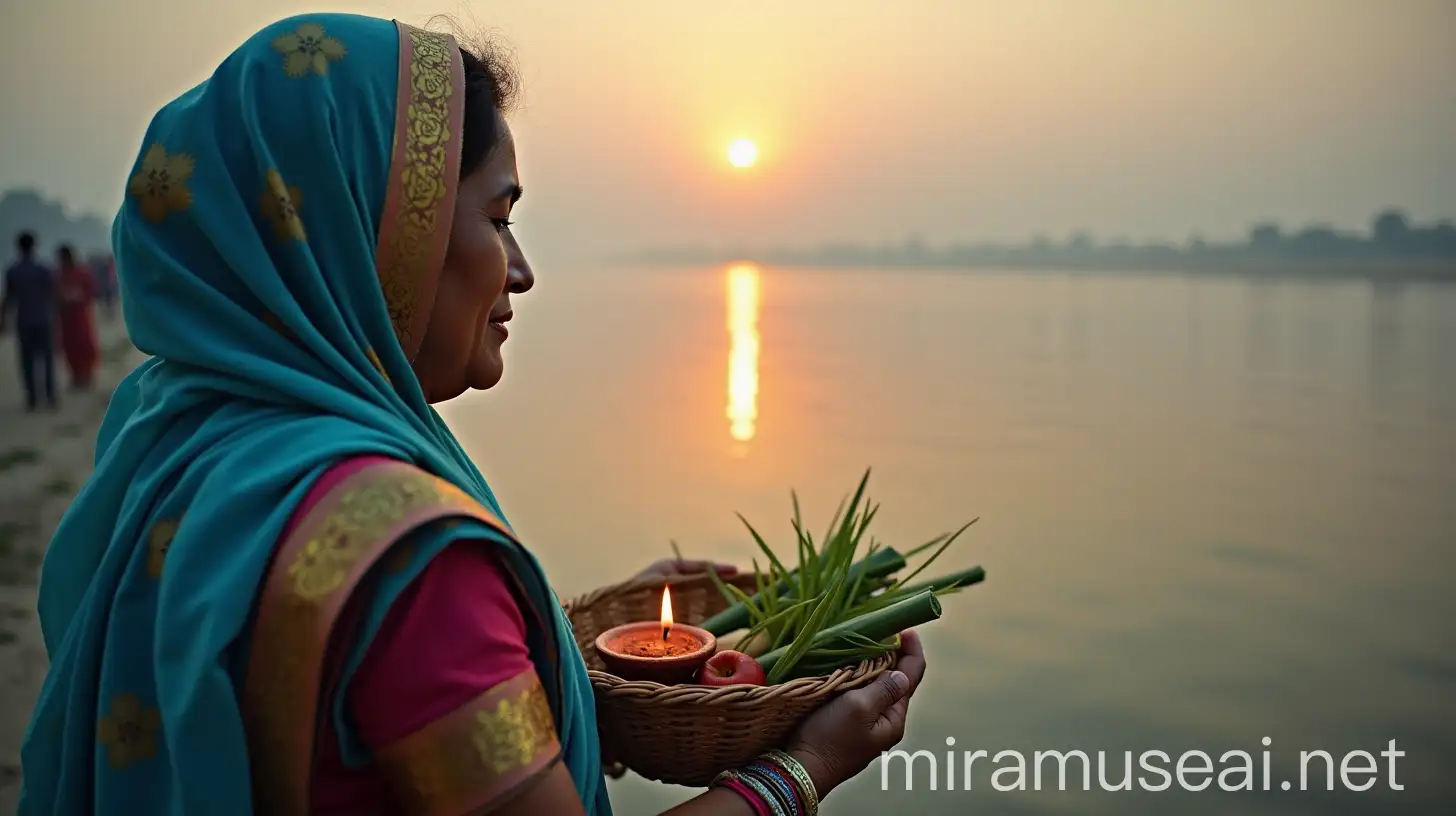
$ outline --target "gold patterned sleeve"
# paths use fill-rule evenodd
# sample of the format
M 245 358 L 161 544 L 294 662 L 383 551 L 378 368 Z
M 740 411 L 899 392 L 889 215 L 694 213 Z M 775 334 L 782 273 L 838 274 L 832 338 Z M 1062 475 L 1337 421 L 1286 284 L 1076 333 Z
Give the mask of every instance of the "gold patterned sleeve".
M 476 811 L 512 796 L 545 773 L 562 755 L 546 695 L 536 672 L 531 669 L 497 685 L 465 705 L 377 752 L 375 758 L 404 812 L 420 816 L 455 816 Z

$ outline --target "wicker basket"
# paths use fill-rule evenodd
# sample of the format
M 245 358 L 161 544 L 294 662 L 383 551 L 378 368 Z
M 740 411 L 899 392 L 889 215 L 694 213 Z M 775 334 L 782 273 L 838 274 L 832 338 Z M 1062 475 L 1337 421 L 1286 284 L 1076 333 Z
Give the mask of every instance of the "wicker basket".
M 695 685 L 667 686 L 652 682 L 628 681 L 604 671 L 593 645 L 598 634 L 618 624 L 658 618 L 664 582 L 671 588 L 675 618 L 693 625 L 725 609 L 728 604 L 708 577 L 636 579 L 598 590 L 566 604 L 576 639 L 586 660 L 594 691 L 604 756 L 651 780 L 693 787 L 706 787 L 720 771 L 745 765 L 783 742 L 803 718 L 838 693 L 868 683 L 891 665 L 892 656 L 885 656 L 821 677 L 803 678 L 772 686 L 735 686 L 719 688 Z M 733 582 L 751 592 L 752 575 L 735 578 Z

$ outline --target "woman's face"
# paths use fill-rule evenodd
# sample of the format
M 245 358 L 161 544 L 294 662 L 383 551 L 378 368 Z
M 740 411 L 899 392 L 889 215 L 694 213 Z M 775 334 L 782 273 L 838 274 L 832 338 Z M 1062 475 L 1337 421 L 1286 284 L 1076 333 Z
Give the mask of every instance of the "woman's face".
M 501 120 L 502 138 L 478 168 L 461 180 L 454 211 L 448 247 L 428 328 L 413 366 L 427 400 L 432 403 L 449 400 L 471 389 L 487 389 L 497 384 L 503 373 L 501 349 L 512 313 L 511 295 L 528 291 L 535 279 L 509 226 L 509 215 L 521 192 L 512 135 Z

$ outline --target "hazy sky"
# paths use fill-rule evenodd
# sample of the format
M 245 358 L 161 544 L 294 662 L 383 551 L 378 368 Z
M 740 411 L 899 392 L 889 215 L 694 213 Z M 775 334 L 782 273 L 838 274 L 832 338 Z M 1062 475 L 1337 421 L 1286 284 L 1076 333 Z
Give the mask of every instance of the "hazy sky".
M 519 211 L 528 251 L 603 250 L 689 242 L 895 241 L 915 232 L 931 240 L 1062 236 L 1081 228 L 1103 237 L 1186 239 L 1238 235 L 1257 218 L 1364 228 L 1374 209 L 1396 203 L 1420 220 L 1456 215 L 1456 3 L 1451 0 L 750 0 L 707 2 L 612 0 L 286 2 L 7 0 L 0 36 L 0 105 L 5 113 L 0 188 L 25 185 L 109 218 L 147 122 L 156 108 L 205 77 L 236 44 L 263 24 L 296 12 L 344 9 L 420 23 L 440 12 L 500 33 L 517 50 L 525 86 L 525 106 L 514 119 L 527 195 Z M 763 160 L 749 173 L 728 167 L 725 147 L 737 135 L 757 139 Z

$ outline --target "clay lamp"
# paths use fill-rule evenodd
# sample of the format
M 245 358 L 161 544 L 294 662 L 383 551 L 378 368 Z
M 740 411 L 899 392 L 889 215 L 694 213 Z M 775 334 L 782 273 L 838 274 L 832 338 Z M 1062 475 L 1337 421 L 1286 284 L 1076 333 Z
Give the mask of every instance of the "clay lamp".
M 650 681 L 668 685 L 691 683 L 702 666 L 716 651 L 716 637 L 700 627 L 674 623 L 669 589 L 664 587 L 660 620 L 628 623 L 607 630 L 596 638 L 594 646 L 607 671 L 626 680 Z

